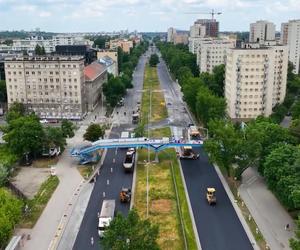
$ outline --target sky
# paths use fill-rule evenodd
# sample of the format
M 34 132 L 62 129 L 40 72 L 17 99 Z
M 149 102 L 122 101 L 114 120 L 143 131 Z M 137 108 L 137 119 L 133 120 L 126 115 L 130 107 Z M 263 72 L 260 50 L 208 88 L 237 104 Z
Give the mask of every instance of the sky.
M 258 20 L 267 20 L 276 23 L 276 30 L 280 31 L 280 24 L 291 19 L 300 19 L 300 0 L 0 0 L 0 30 L 33 30 L 38 27 L 43 31 L 60 32 L 85 32 L 116 31 L 128 29 L 130 31 L 167 31 L 168 26 L 183 30 L 188 30 L 195 20 L 201 18 L 211 18 L 210 14 L 186 14 L 189 12 L 197 12 L 206 13 L 214 9 L 219 12 L 223 13 L 216 18 L 220 23 L 220 31 L 249 31 L 249 24 Z

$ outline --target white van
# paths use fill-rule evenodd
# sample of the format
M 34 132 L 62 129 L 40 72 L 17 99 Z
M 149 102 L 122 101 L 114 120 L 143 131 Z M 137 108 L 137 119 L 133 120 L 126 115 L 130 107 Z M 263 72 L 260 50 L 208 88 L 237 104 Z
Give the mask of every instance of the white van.
M 115 200 L 103 200 L 101 211 L 99 216 L 98 229 L 98 233 L 100 237 L 101 239 L 107 227 L 109 227 L 111 221 L 113 220 L 115 212 Z

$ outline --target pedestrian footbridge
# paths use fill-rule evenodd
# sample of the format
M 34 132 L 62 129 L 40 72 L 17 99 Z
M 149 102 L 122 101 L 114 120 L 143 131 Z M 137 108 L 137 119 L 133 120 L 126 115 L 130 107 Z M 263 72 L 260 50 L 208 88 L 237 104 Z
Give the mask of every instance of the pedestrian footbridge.
M 102 149 L 121 148 L 145 148 L 153 150 L 156 152 L 158 152 L 167 148 L 171 148 L 188 146 L 195 147 L 200 147 L 204 144 L 202 140 L 193 140 L 189 141 L 181 140 L 177 140 L 166 137 L 159 139 L 151 139 L 144 137 L 139 138 L 135 138 L 105 139 L 96 141 L 87 146 L 76 148 L 71 149 L 71 155 L 80 159 L 81 164 L 87 163 L 92 161 L 98 151 Z

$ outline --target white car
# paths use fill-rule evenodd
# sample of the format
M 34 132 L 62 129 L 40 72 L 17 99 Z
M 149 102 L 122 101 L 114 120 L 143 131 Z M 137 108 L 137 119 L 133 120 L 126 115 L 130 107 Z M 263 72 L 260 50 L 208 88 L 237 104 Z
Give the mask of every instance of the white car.
M 41 122 L 39 123 L 43 124 L 47 124 L 48 122 L 48 120 L 44 119 L 39 121 Z

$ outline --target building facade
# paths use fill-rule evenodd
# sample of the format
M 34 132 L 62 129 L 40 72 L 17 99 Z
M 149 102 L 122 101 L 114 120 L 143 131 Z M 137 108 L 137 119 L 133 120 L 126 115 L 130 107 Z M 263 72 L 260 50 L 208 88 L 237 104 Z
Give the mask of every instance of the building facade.
M 167 32 L 167 42 L 172 42 L 172 44 L 174 40 L 174 36 L 176 33 L 176 29 L 171 27 L 170 27 Z
M 5 71 L 7 88 L 8 106 L 15 102 L 23 103 L 28 110 L 35 112 L 40 118 L 55 119 L 82 119 L 85 115 L 87 110 L 87 106 L 85 98 L 84 77 L 83 71 L 84 69 L 84 58 L 80 56 L 55 56 L 33 57 L 7 57 L 5 60 Z
M 251 23 L 250 26 L 250 33 L 249 42 L 255 43 L 257 42 L 262 44 L 266 41 L 271 41 L 275 40 L 275 24 L 264 20 L 260 20 L 255 23 Z
M 289 48 L 289 61 L 293 62 L 294 67 L 294 71 L 292 71 L 296 74 L 300 74 L 300 19 L 298 20 L 291 20 L 287 23 L 283 23 L 281 27 L 281 41 L 283 45 L 287 45 Z
M 110 40 L 109 43 L 109 48 L 112 50 L 117 50 L 118 47 L 122 48 L 123 52 L 128 53 L 130 53 L 131 48 L 133 48 L 133 41 L 125 39 L 113 39 L 115 40 Z
M 226 39 L 202 38 L 204 39 L 199 40 L 197 55 L 197 64 L 199 68 L 200 73 L 205 72 L 213 73 L 212 72 L 214 67 L 223 64 L 225 64 L 226 60 L 227 50 L 235 47 L 236 40 Z
M 257 45 L 256 48 L 245 45 L 245 48 L 240 48 L 228 49 L 225 78 L 225 96 L 227 103 L 227 112 L 230 118 L 240 120 L 246 120 L 255 118 L 260 115 L 267 116 L 271 115 L 272 109 L 275 105 L 283 102 L 285 97 L 286 91 L 288 56 L 288 51 L 286 46 L 276 46 L 264 47 Z
M 3 45 L 0 46 L 0 51 L 24 51 L 31 52 L 35 51 L 36 46 L 38 45 L 45 48 L 45 52 L 47 53 L 51 53 L 55 52 L 55 47 L 61 45 L 87 45 L 92 46 L 93 42 L 83 38 L 82 36 L 69 35 L 65 34 L 67 35 L 61 35 L 53 36 L 52 39 L 44 39 L 43 37 L 37 36 L 33 36 L 29 38 L 23 39 L 17 39 L 13 40 L 13 44 L 11 46 Z
M 94 62 L 84 68 L 85 86 L 85 90 L 87 109 L 89 111 L 93 111 L 98 104 L 102 102 L 102 106 L 103 104 L 102 87 L 105 82 L 107 82 L 107 71 L 105 65 Z
M 218 22 L 214 19 L 199 19 L 193 24 L 198 25 L 196 24 L 205 26 L 205 36 L 210 37 L 218 37 L 219 31 L 219 22 Z

